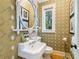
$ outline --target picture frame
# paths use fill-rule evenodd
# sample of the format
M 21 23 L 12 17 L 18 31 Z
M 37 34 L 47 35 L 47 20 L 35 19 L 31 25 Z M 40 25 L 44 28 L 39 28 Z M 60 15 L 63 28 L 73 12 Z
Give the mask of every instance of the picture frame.
M 74 8 L 74 0 L 71 0 L 70 5 L 70 33 L 74 34 L 75 32 L 75 21 Z
M 70 33 L 74 34 L 75 30 L 75 28 L 74 17 L 73 17 L 71 18 L 70 19 Z
M 71 0 L 70 3 L 70 17 L 74 12 L 74 7 L 75 3 L 74 5 L 74 0 Z
M 55 11 L 56 7 L 55 5 L 57 4 L 49 4 L 51 5 L 46 5 L 42 7 L 42 32 L 45 33 L 55 33 L 55 15 L 56 9 Z
M 27 12 L 30 12 L 26 9 L 22 7 L 21 10 L 21 14 L 23 19 L 28 20 L 28 17 L 29 13 Z
M 21 8 L 21 16 L 20 27 L 21 29 L 25 29 L 29 27 L 29 11 L 26 9 L 22 7 Z

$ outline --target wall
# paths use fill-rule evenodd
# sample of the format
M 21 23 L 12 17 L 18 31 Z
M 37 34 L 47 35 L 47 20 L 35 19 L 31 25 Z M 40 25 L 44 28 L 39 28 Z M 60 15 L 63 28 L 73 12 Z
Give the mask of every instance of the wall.
M 52 49 L 63 51 L 65 50 L 69 52 L 70 48 L 71 41 L 70 37 L 69 26 L 69 2 L 71 1 L 67 0 L 48 0 L 48 2 L 42 3 L 40 3 L 38 7 L 39 9 L 38 8 L 39 12 L 39 17 L 41 30 L 39 30 L 39 34 L 42 38 L 42 41 L 48 43 L 46 44 L 52 47 L 54 48 Z M 56 28 L 55 26 L 56 30 L 56 33 L 42 33 L 42 6 L 50 4 L 54 4 L 52 3 L 56 3 Z M 67 39 L 66 46 L 64 46 L 64 43 L 62 39 L 64 38 L 65 36 Z
M 74 42 L 79 48 L 79 23 L 78 25 L 79 21 L 78 18 L 79 20 L 78 14 L 79 16 L 79 10 L 78 3 L 79 1 L 77 0 L 75 0 L 74 5 L 75 3 L 75 8 L 74 6 L 75 12 L 74 10 L 75 14 L 75 32 L 73 37 L 75 38 L 73 39 L 72 40 L 73 44 Z M 71 0 L 71 1 L 72 1 L 73 0 Z
M 16 54 L 17 50 L 17 45 L 20 40 L 18 39 L 20 39 L 19 36 L 16 35 L 15 32 L 14 33 L 11 29 L 11 26 L 15 24 L 15 19 L 13 20 L 11 19 L 11 15 L 14 15 L 15 17 L 15 8 L 13 11 L 10 6 L 11 6 L 12 3 L 15 7 L 15 0 L 0 0 L 0 59 L 9 59 L 13 58 L 17 59 L 17 52 Z M 11 40 L 11 37 L 12 35 L 15 36 L 15 40 Z M 12 51 L 11 47 L 14 46 L 14 48 Z M 12 58 L 12 56 L 13 56 L 13 57 Z
M 76 1 L 78 1 L 77 3 L 78 5 L 77 6 L 78 12 L 77 10 L 78 14 L 78 22 L 77 20 L 78 24 L 78 30 L 77 28 L 78 32 L 78 48 L 79 46 L 79 0 Z
M 17 45 L 20 41 L 20 37 L 17 35 L 16 34 L 16 33 L 11 30 L 11 25 L 15 25 L 15 23 L 16 19 L 12 20 L 10 19 L 12 18 L 10 18 L 12 14 L 15 16 L 15 10 L 11 10 L 10 6 L 12 3 L 15 7 L 15 0 L 1 0 L 3 1 L 0 0 L 0 59 L 11 59 L 13 55 L 15 59 L 18 59 L 17 54 Z M 67 37 L 68 39 L 66 47 L 67 49 L 65 50 L 69 51 L 70 44 L 69 46 L 70 42 L 70 38 L 69 29 L 69 0 L 60 0 L 62 1 L 58 0 L 50 0 L 52 1 L 48 0 L 50 1 L 43 4 L 39 4 L 38 8 L 39 6 L 39 14 L 40 24 L 41 26 L 41 22 L 42 18 L 41 20 L 42 16 L 41 11 L 41 6 L 46 4 L 50 4 L 55 2 L 56 4 L 56 33 L 54 34 L 55 33 L 50 34 L 46 34 L 41 32 L 39 33 L 41 37 L 42 35 L 42 41 L 46 42 L 46 43 L 54 48 L 54 49 L 63 51 L 64 49 L 64 45 L 63 47 L 64 42 L 62 40 L 63 37 Z M 15 36 L 15 40 L 13 40 L 12 42 L 11 37 L 13 34 Z M 11 48 L 13 45 L 15 48 L 13 51 Z M 30 22 L 30 26 L 32 26 L 32 22 Z M 30 17 L 28 17 L 31 19 L 34 19 Z M 30 14 L 31 16 L 31 11 Z
M 16 7 L 15 3 L 16 5 L 16 0 L 1 0 L 3 1 L 0 0 L 0 59 L 12 59 L 12 58 L 16 59 L 20 59 L 21 58 L 17 57 L 17 46 L 20 41 L 21 41 L 21 37 L 19 35 L 15 35 L 17 34 L 11 30 L 11 26 L 14 25 L 15 27 L 16 23 L 15 20 L 16 22 L 16 8 L 15 7 Z M 29 26 L 31 27 L 33 25 L 34 19 L 34 15 L 33 10 L 31 6 L 31 5 L 26 2 L 22 2 L 25 4 L 23 5 L 28 11 L 29 9 Z M 13 4 L 14 5 L 14 10 L 11 9 L 11 4 Z M 15 40 L 11 40 L 11 36 L 15 36 Z M 14 20 L 11 19 L 11 15 L 14 15 Z M 14 49 L 12 50 L 11 48 L 13 45 Z M 23 0 L 23 1 L 24 1 L 25 0 Z

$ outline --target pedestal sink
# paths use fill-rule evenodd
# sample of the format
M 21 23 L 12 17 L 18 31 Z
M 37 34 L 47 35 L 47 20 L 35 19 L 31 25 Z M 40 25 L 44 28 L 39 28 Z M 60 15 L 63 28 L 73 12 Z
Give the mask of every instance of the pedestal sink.
M 34 41 L 30 40 L 30 41 L 23 43 L 19 43 L 18 46 L 18 56 L 19 56 L 26 59 L 41 59 L 42 57 L 43 52 L 44 53 L 46 46 L 46 44 L 42 42 L 36 41 Z

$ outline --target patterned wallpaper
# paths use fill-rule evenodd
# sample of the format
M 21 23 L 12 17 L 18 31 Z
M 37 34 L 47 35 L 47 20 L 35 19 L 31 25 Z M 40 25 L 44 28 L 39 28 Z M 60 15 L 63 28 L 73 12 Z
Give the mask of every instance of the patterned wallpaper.
M 41 10 L 42 5 L 54 3 L 56 3 L 56 33 L 42 33 L 40 29 L 39 35 L 42 37 L 42 41 L 46 42 L 47 44 L 48 45 L 54 48 L 54 49 L 64 51 L 64 49 L 66 49 L 66 51 L 69 51 L 70 43 L 71 42 L 69 30 L 69 0 L 48 0 L 50 1 L 42 4 L 39 4 L 38 9 L 39 7 L 39 12 L 40 26 L 41 26 L 42 15 Z M 12 31 L 11 28 L 12 25 L 16 25 L 15 24 L 16 19 L 14 17 L 14 20 L 11 19 L 11 15 L 14 15 L 15 17 L 15 9 L 13 10 L 11 9 L 11 5 L 12 3 L 15 7 L 15 1 L 17 0 L 0 0 L 0 59 L 13 59 L 11 58 L 19 59 L 17 56 L 17 45 L 20 40 L 20 37 L 15 34 L 16 33 Z M 64 46 L 64 42 L 62 40 L 63 37 L 67 37 L 68 40 L 67 40 L 65 48 L 63 48 L 65 47 Z M 11 40 L 11 36 L 15 36 L 15 40 Z M 15 48 L 12 48 L 13 47 Z
M 50 0 L 47 2 L 39 4 L 38 9 L 39 7 L 39 15 L 40 25 L 41 27 L 42 25 L 42 6 L 49 4 L 57 3 L 56 4 L 56 28 L 55 26 L 56 30 L 56 33 L 42 33 L 42 27 L 41 28 L 41 30 L 39 30 L 39 34 L 42 38 L 42 41 L 48 43 L 46 44 L 50 46 L 54 48 L 53 49 L 61 51 L 67 50 L 65 51 L 69 52 L 70 48 L 71 40 L 70 35 L 71 37 L 69 30 L 69 2 L 71 1 L 67 0 Z M 67 38 L 66 47 L 64 41 L 62 40 L 65 36 Z
M 15 32 L 14 33 L 11 29 L 11 26 L 14 25 L 16 20 L 15 19 L 15 8 L 11 9 L 11 5 L 15 6 L 15 0 L 0 0 L 0 59 L 13 59 L 11 58 L 17 59 L 17 45 L 20 40 L 19 41 L 19 36 L 16 35 Z M 14 40 L 11 39 L 12 36 L 15 36 Z M 12 17 L 14 16 L 14 19 L 11 19 L 11 15 Z M 12 15 L 13 15 L 13 16 L 12 16 Z
M 16 22 L 16 11 L 15 13 L 16 9 L 15 7 L 17 6 L 15 6 L 16 2 L 16 0 L 4 0 L 2 1 L 0 0 L 0 59 L 14 59 L 12 58 L 17 59 L 23 59 L 19 57 L 18 58 L 17 51 L 17 47 L 18 43 L 22 40 L 21 39 L 20 35 L 16 35 L 16 33 L 11 30 L 11 26 L 13 25 L 14 27 L 16 25 L 15 20 Z M 29 4 L 27 9 L 27 6 L 22 5 L 28 10 L 29 10 L 29 18 L 30 22 L 29 20 L 29 26 L 32 27 L 34 19 L 33 16 L 34 18 L 34 14 L 31 6 Z M 10 37 L 14 36 L 16 38 L 13 39 Z M 27 3 L 26 2 L 26 4 L 27 4 Z M 13 18 L 13 16 L 14 16 L 14 17 Z

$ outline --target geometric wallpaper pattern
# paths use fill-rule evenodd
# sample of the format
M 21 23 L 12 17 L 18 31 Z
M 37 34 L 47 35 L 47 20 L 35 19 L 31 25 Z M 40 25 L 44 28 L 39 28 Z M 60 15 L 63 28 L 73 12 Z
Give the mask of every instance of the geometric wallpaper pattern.
M 47 43 L 47 45 L 51 46 L 53 49 L 61 51 L 65 51 L 69 52 L 70 50 L 71 40 L 70 35 L 71 37 L 69 30 L 69 21 L 70 23 L 69 18 L 69 2 L 71 1 L 67 0 L 48 0 L 48 2 L 43 3 L 39 4 L 39 8 L 38 6 L 39 10 L 39 17 L 41 30 L 39 30 L 39 34 L 42 38 L 42 41 Z M 55 33 L 42 33 L 42 6 L 45 5 L 50 4 L 54 4 L 52 3 L 56 3 L 56 17 L 55 24 L 56 22 L 55 26 L 55 30 L 56 28 Z M 66 45 L 64 44 L 66 43 L 62 40 L 65 36 L 67 39 Z
M 42 21 L 42 7 L 41 9 L 42 5 L 56 3 L 56 25 L 55 23 L 56 27 L 55 26 L 56 30 L 56 33 L 42 33 L 42 30 L 41 32 L 42 28 L 40 31 L 39 29 L 39 34 L 42 38 L 42 41 L 48 43 L 46 44 L 50 46 L 54 48 L 52 49 L 63 51 L 65 50 L 69 52 L 70 44 L 71 44 L 71 40 L 70 35 L 71 37 L 69 30 L 69 0 L 48 0 L 50 1 L 42 4 L 39 4 L 38 9 L 39 7 L 39 14 L 40 26 L 43 26 L 41 25 Z M 11 10 L 11 5 L 12 3 L 15 7 L 15 1 L 17 0 L 0 0 L 0 59 L 10 59 L 15 58 L 13 59 L 18 59 L 17 54 L 17 45 L 20 40 L 20 37 L 15 34 L 16 33 L 12 31 L 11 28 L 12 25 L 15 25 L 16 18 L 13 20 L 11 20 L 11 15 L 14 15 L 15 17 L 15 10 Z M 62 40 L 65 36 L 67 39 L 66 46 L 64 46 L 64 42 Z M 15 36 L 15 40 L 11 40 L 11 36 L 14 35 Z M 14 50 L 11 49 L 12 46 L 14 46 Z
M 17 59 L 17 45 L 20 40 L 19 41 L 19 36 L 15 37 L 14 41 L 13 39 L 12 41 L 11 38 L 12 34 L 14 36 L 16 36 L 15 31 L 14 33 L 11 29 L 11 26 L 14 25 L 15 27 L 14 23 L 15 25 L 15 7 L 14 10 L 11 9 L 11 5 L 14 5 L 15 6 L 15 0 L 0 0 L 0 59 L 13 59 L 11 58 Z M 12 21 L 11 16 L 12 14 L 14 17 L 14 18 Z M 11 48 L 14 47 L 14 49 Z

